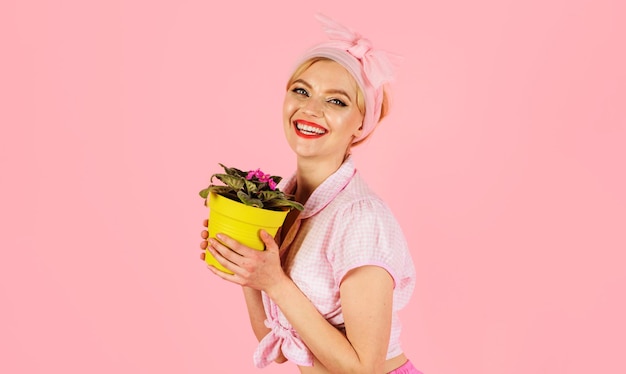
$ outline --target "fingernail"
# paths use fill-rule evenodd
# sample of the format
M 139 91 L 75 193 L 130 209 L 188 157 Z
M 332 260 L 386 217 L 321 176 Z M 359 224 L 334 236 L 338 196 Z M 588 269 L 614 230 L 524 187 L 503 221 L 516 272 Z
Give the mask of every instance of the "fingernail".
M 225 235 L 224 235 L 220 233 L 219 233 L 215 235 L 217 236 L 216 237 L 220 240 L 222 241 L 226 239 Z

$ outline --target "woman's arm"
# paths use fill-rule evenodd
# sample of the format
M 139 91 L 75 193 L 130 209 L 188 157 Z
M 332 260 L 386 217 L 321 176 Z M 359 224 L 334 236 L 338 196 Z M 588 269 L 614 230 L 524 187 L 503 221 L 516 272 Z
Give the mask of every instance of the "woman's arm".
M 261 292 L 257 290 L 244 286 L 242 287 L 248 311 L 251 326 L 258 341 L 261 341 L 271 330 L 265 326 L 264 322 L 266 317 L 262 300 Z
M 249 287 L 244 286 L 242 287 L 250 321 L 253 331 L 258 341 L 261 341 L 271 330 L 265 326 L 264 322 L 266 318 L 265 312 L 262 300 L 261 292 Z M 278 363 L 283 363 L 287 361 L 286 357 L 281 352 L 280 356 L 274 361 Z
M 209 248 L 216 259 L 224 266 L 234 272 L 234 276 L 211 268 L 214 273 L 224 279 L 236 283 L 265 291 L 275 302 L 319 362 L 331 372 L 344 373 L 380 373 L 385 360 L 390 333 L 393 291 L 393 281 L 389 273 L 380 267 L 366 266 L 354 269 L 345 276 L 340 288 L 346 332 L 346 337 L 325 319 L 310 301 L 281 269 L 277 245 L 269 234 L 262 232 L 261 237 L 266 246 L 266 251 L 256 251 L 242 245 L 230 238 L 223 236 L 219 238 L 227 247 L 214 240 L 210 240 Z
M 266 317 L 262 299 L 261 292 L 249 287 L 243 286 L 242 288 L 248 312 L 250 323 L 254 333 L 258 341 L 261 341 L 271 330 L 265 326 L 264 322 Z M 207 230 L 204 230 L 200 233 L 203 240 L 200 245 L 201 249 L 203 250 L 200 257 L 203 262 L 205 261 L 205 255 L 204 251 L 207 248 L 208 244 L 207 240 L 209 235 Z M 281 352 L 280 356 L 274 361 L 278 363 L 285 363 L 287 360 Z M 204 220 L 203 226 L 208 227 L 208 220 Z
M 314 355 L 331 373 L 380 373 L 385 362 L 391 327 L 391 319 L 393 288 L 392 278 L 384 269 L 374 266 L 365 266 L 354 269 L 346 275 L 340 287 L 342 310 L 344 317 L 346 332 L 346 337 L 325 319 L 303 293 L 291 282 L 280 283 L 269 295 L 276 303 Z

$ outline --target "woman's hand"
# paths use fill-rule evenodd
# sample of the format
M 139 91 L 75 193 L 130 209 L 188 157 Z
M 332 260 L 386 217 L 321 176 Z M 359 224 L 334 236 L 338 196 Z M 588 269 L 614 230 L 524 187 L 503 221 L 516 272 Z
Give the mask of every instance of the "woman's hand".
M 216 260 L 223 266 L 235 274 L 229 274 L 221 271 L 212 266 L 208 266 L 210 270 L 222 279 L 244 286 L 259 290 L 267 291 L 287 279 L 281 265 L 278 245 L 270 234 L 263 230 L 258 234 L 265 245 L 265 250 L 261 251 L 250 248 L 221 233 L 217 233 L 217 238 L 208 238 L 208 233 L 205 229 L 201 234 L 205 241 L 201 242 L 201 248 L 207 248 Z M 204 259 L 204 252 L 200 257 Z

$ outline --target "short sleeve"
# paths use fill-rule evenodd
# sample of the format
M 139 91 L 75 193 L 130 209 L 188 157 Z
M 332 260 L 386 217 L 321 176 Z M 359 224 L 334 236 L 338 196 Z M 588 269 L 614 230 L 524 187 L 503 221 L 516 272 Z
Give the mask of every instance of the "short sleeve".
M 393 278 L 395 291 L 408 287 L 412 288 L 414 275 L 413 265 L 402 230 L 389 208 L 380 200 L 376 198 L 359 199 L 349 205 L 335 217 L 338 221 L 331 243 L 335 243 L 334 247 L 328 249 L 327 257 L 332 266 L 336 284 L 340 284 L 345 275 L 351 270 L 362 266 L 371 265 L 378 266 L 385 269 Z

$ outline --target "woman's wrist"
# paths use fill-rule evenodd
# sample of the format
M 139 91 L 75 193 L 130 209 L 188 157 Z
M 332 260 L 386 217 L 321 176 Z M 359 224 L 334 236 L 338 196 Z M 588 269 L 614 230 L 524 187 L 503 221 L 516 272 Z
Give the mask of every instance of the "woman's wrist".
M 295 286 L 295 283 L 283 272 L 281 272 L 279 278 L 272 286 L 265 289 L 264 291 L 276 304 L 280 305 L 280 299 L 285 296 L 289 294 L 289 288 Z
M 243 291 L 245 295 L 251 295 L 260 294 L 260 291 L 250 287 L 246 286 L 241 286 Z

